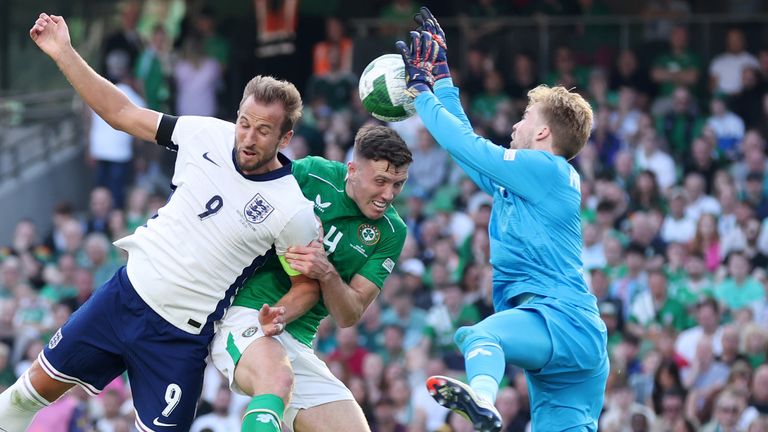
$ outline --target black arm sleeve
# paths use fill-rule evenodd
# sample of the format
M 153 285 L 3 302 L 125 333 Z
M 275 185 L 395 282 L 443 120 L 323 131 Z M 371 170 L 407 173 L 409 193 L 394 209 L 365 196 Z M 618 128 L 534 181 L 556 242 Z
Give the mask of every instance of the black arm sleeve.
M 157 130 L 155 139 L 158 144 L 172 151 L 178 151 L 178 145 L 172 142 L 172 134 L 179 117 L 163 114 Z

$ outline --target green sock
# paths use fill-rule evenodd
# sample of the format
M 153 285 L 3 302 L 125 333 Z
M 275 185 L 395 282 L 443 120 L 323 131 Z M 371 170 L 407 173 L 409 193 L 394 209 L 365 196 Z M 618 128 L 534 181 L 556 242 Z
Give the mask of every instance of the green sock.
M 273 394 L 266 394 L 253 397 L 247 408 L 242 424 L 242 432 L 280 432 L 285 407 L 281 398 Z

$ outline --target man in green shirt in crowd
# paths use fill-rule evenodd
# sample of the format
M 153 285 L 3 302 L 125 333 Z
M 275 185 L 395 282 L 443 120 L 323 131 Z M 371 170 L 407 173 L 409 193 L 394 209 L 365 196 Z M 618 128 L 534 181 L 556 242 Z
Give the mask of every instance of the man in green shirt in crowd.
M 277 257 L 273 257 L 245 283 L 217 331 L 212 347 L 214 364 L 228 379 L 233 391 L 254 396 L 246 412 L 243 431 L 279 431 L 281 420 L 288 431 L 369 431 L 362 411 L 347 388 L 312 351 L 312 344 L 320 321 L 330 314 L 341 328 L 353 326 L 376 297 L 399 258 L 408 229 L 391 204 L 406 182 L 412 156 L 405 143 L 392 129 L 381 126 L 365 126 L 356 134 L 353 160 L 346 165 L 318 157 L 308 157 L 293 162 L 293 172 L 306 198 L 314 202 L 316 216 L 322 221 L 324 238 L 305 247 L 291 247 L 284 256 L 291 269 L 317 281 L 319 289 L 313 297 L 291 288 L 289 276 Z M 284 306 L 287 325 L 284 333 L 276 337 L 265 337 L 257 325 L 258 310 L 264 305 Z

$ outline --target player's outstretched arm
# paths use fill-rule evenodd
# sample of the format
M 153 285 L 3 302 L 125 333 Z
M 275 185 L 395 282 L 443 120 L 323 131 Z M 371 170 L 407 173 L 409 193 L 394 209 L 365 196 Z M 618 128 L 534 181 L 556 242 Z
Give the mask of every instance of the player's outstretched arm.
M 67 25 L 63 17 L 41 13 L 29 32 L 30 36 L 40 49 L 55 61 L 59 68 L 85 102 L 91 108 L 111 126 L 146 141 L 154 141 L 159 117 L 159 113 L 136 106 L 118 88 L 95 72 L 76 51 L 71 44 Z
M 285 307 L 285 315 L 284 319 L 286 324 L 291 322 L 305 314 L 308 311 L 320 300 L 320 289 L 317 281 L 301 274 L 294 276 L 290 276 L 291 282 L 291 286 L 287 293 L 274 305 Z

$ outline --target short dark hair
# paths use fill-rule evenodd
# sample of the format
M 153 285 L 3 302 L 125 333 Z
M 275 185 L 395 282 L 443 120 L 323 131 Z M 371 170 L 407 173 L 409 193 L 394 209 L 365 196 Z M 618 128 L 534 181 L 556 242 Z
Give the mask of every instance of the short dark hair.
M 631 242 L 626 248 L 625 253 L 628 254 L 634 253 L 635 254 L 642 255 L 640 256 L 646 257 L 646 248 L 642 245 L 638 243 L 635 242 Z
M 616 208 L 616 204 L 612 201 L 608 200 L 600 200 L 596 208 L 597 213 L 598 212 L 614 212 Z
M 719 313 L 719 305 L 716 299 L 715 299 L 711 297 L 704 297 L 697 302 L 696 307 L 697 310 L 703 307 L 711 307 L 715 313 Z
M 354 144 L 354 151 L 355 155 L 366 159 L 375 161 L 384 160 L 398 168 L 402 167 L 413 162 L 412 154 L 403 140 L 395 130 L 385 126 L 369 124 L 364 126 L 359 129 L 355 137 Z

